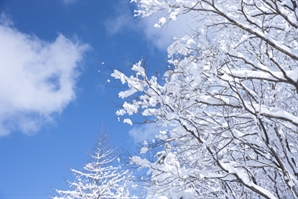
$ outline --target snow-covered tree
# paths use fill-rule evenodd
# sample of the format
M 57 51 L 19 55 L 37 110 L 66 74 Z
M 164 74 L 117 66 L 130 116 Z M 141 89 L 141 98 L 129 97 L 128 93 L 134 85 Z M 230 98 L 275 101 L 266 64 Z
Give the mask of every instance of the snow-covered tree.
M 138 4 L 137 16 L 147 17 L 157 13 L 161 16 L 156 26 L 162 26 L 184 14 L 197 21 L 191 25 L 192 31 L 182 38 L 177 38 L 168 49 L 169 61 L 169 69 L 164 75 L 162 81 L 158 81 L 157 77 L 149 77 L 141 61 L 132 66 L 133 76 L 128 76 L 115 69 L 112 76 L 128 86 L 128 90 L 120 92 L 119 96 L 126 99 L 121 110 L 117 110 L 117 115 L 122 116 L 141 113 L 145 117 L 152 119 L 159 125 L 168 127 L 168 131 L 162 131 L 156 138 L 169 144 L 164 151 L 157 154 L 157 162 L 152 162 L 140 157 L 133 157 L 132 162 L 148 168 L 151 181 L 148 198 L 272 198 L 298 198 L 298 29 L 298 0 L 135 0 Z M 125 122 L 134 123 L 128 118 L 124 118 Z
M 124 170 L 119 166 L 113 166 L 112 163 L 115 162 L 116 157 L 114 149 L 111 149 L 107 143 L 108 138 L 106 134 L 101 133 L 96 149 L 93 155 L 91 155 L 92 159 L 93 160 L 85 165 L 82 171 L 73 169 L 70 170 L 75 175 L 75 180 L 71 182 L 68 181 L 69 186 L 69 190 L 56 190 L 58 196 L 51 197 L 54 199 L 126 199 L 137 198 L 130 193 L 131 179 L 132 175 L 128 170 Z

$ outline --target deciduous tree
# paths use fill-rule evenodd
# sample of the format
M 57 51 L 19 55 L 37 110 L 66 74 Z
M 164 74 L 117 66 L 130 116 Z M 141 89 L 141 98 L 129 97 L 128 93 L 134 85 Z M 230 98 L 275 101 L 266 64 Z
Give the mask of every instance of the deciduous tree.
M 139 6 L 136 15 L 144 17 L 150 16 L 157 12 L 162 16 L 155 26 L 162 26 L 183 15 L 187 14 L 198 21 L 192 27 L 193 31 L 182 38 L 177 38 L 168 49 L 170 69 L 163 75 L 163 81 L 158 81 L 157 77 L 149 77 L 141 61 L 132 66 L 133 76 L 127 76 L 116 69 L 112 76 L 128 86 L 128 90 L 120 92 L 119 96 L 126 99 L 122 108 L 116 113 L 121 116 L 140 113 L 145 117 L 153 118 L 157 124 L 168 127 L 168 131 L 162 131 L 156 138 L 167 143 L 169 147 L 163 153 L 163 161 L 159 157 L 154 163 L 140 157 L 133 157 L 131 161 L 149 169 L 151 177 L 151 190 L 149 187 L 149 198 L 155 196 L 193 198 L 298 198 L 298 192 L 298 54 L 298 1 L 292 0 L 135 0 Z

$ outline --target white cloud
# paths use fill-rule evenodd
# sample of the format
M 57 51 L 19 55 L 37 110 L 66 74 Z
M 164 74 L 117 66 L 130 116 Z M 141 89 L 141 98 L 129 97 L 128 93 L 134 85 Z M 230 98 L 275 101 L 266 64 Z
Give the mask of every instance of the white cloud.
M 129 135 L 133 138 L 136 143 L 144 143 L 142 142 L 147 141 L 151 142 L 160 131 L 165 129 L 163 127 L 159 127 L 156 125 L 152 123 L 149 123 L 134 127 L 129 131 Z
M 0 20 L 1 43 L 1 73 L 0 116 L 0 136 L 7 135 L 13 131 L 17 130 L 28 134 L 32 134 L 38 131 L 43 125 L 53 122 L 53 115 L 58 114 L 73 100 L 76 98 L 75 87 L 79 72 L 78 70 L 84 54 L 89 47 L 77 41 L 72 41 L 60 34 L 58 36 L 54 42 L 45 42 L 33 35 L 24 34 L 13 27 L 3 13 Z
M 181 37 L 185 35 L 187 30 L 188 33 L 191 28 L 197 24 L 194 18 L 190 14 L 186 14 L 181 16 L 176 20 L 169 23 L 165 23 L 161 18 L 163 15 L 163 13 L 157 13 L 152 16 L 144 18 L 134 17 L 132 16 L 134 15 L 132 9 L 130 9 L 128 2 L 121 2 L 115 9 L 115 16 L 107 20 L 105 24 L 106 26 L 106 30 L 111 34 L 115 34 L 120 33 L 128 29 L 140 32 L 145 35 L 146 39 L 153 44 L 160 50 L 165 50 L 173 41 L 174 37 Z M 161 21 L 159 20 L 163 21 L 163 27 L 158 28 L 154 25 Z M 129 5 L 134 7 L 134 4 Z
M 115 12 L 113 17 L 107 19 L 104 23 L 106 30 L 109 34 L 113 35 L 119 33 L 125 29 L 135 30 L 139 27 L 136 26 L 135 18 L 133 16 L 132 10 L 130 10 L 128 2 L 123 1 L 119 1 L 119 3 L 114 7 L 115 11 L 113 12 Z
M 157 24 L 161 15 L 161 13 L 156 13 L 156 14 L 150 17 L 144 18 L 140 21 L 141 25 L 143 28 L 142 29 L 148 40 L 152 42 L 155 46 L 161 50 L 164 50 L 168 48 L 171 43 L 173 43 L 175 37 L 183 37 L 186 33 L 186 31 L 189 32 L 192 23 L 193 23 L 192 19 L 190 15 L 183 15 L 178 18 L 174 21 L 169 22 L 171 23 L 166 23 L 161 27 L 156 27 L 155 24 Z
M 63 3 L 68 4 L 75 3 L 77 1 L 75 0 L 63 0 Z

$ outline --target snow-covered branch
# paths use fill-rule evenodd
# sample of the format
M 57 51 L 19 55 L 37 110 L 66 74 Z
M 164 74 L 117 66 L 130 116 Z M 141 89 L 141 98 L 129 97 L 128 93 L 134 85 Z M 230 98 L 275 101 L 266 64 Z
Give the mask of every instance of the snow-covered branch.
M 75 199 L 102 199 L 106 198 L 115 199 L 126 199 L 137 198 L 130 193 L 130 185 L 129 185 L 132 175 L 128 170 L 124 170 L 119 166 L 114 166 L 110 165 L 114 162 L 115 157 L 114 150 L 110 149 L 107 143 L 107 134 L 101 133 L 100 139 L 97 145 L 96 151 L 91 156 L 93 160 L 85 165 L 82 171 L 81 170 L 71 169 L 71 171 L 75 177 L 75 181 L 68 181 L 69 186 L 69 190 L 60 190 L 56 189 L 58 196 L 51 197 L 54 199 L 64 199 L 68 198 Z
M 193 32 L 189 32 L 184 38 L 176 38 L 168 50 L 170 68 L 164 75 L 164 84 L 159 84 L 156 77 L 148 77 L 140 61 L 131 68 L 135 75 L 128 77 L 116 70 L 112 75 L 130 88 L 118 94 L 125 100 L 122 109 L 116 113 L 120 116 L 138 114 L 154 117 L 157 124 L 168 128 L 167 134 L 162 133 L 156 137 L 169 145 L 161 152 L 163 159 L 150 162 L 135 158 L 136 163 L 150 170 L 152 185 L 149 189 L 150 197 L 157 196 L 193 198 L 297 198 L 298 188 L 298 34 L 298 14 L 297 1 L 287 0 L 135 0 L 139 6 L 136 15 L 146 17 L 158 12 L 163 17 L 156 23 L 160 26 L 183 15 L 189 15 L 198 19 L 198 23 L 192 26 Z M 181 191 L 187 189 L 187 194 Z

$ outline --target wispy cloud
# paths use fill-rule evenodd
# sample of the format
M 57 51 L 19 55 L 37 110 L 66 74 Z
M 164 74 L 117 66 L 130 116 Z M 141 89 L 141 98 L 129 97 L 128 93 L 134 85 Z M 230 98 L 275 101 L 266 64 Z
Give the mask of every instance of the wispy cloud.
M 187 29 L 188 31 L 192 25 L 193 21 L 191 16 L 189 15 L 183 15 L 176 20 L 166 24 L 162 27 L 157 28 L 153 26 L 158 22 L 160 16 L 162 16 L 160 12 L 154 15 L 154 16 L 141 19 L 139 23 L 141 23 L 142 29 L 144 34 L 146 35 L 146 39 L 151 42 L 158 48 L 161 50 L 164 50 L 168 48 L 171 43 L 173 43 L 175 37 L 183 37 L 186 33 Z
M 135 19 L 133 16 L 133 11 L 129 6 L 129 2 L 122 1 L 118 1 L 120 2 L 114 6 L 114 12 L 113 16 L 107 19 L 106 20 L 104 23 L 106 30 L 110 35 L 114 35 L 120 33 L 124 30 L 135 30 L 138 28 L 136 24 Z
M 63 3 L 68 4 L 74 3 L 78 0 L 63 0 Z
M 60 34 L 54 42 L 49 42 L 43 41 L 35 36 L 22 33 L 12 26 L 12 22 L 3 13 L 0 20 L 1 44 L 1 73 L 0 118 L 0 136 L 7 135 L 13 131 L 21 131 L 27 134 L 32 134 L 38 131 L 45 124 L 53 122 L 53 115 L 61 112 L 70 102 L 76 98 L 76 83 L 79 72 L 78 70 L 84 54 L 89 47 L 79 42 L 70 40 Z
M 147 141 L 151 142 L 154 138 L 155 140 L 155 136 L 159 134 L 160 130 L 161 131 L 165 129 L 162 127 L 160 127 L 155 124 L 151 123 L 147 123 L 142 125 L 133 127 L 129 132 L 129 135 L 133 138 L 136 143 L 144 143 L 142 142 Z
M 113 35 L 121 33 L 130 30 L 137 31 L 144 35 L 147 40 L 153 44 L 160 50 L 165 50 L 173 41 L 174 37 L 181 37 L 185 35 L 185 31 L 190 29 L 190 28 L 195 26 L 196 23 L 194 18 L 190 14 L 186 14 L 180 17 L 176 20 L 164 25 L 163 27 L 159 28 L 153 27 L 159 21 L 159 17 L 163 16 L 162 13 L 157 13 L 153 16 L 144 18 L 134 17 L 134 15 L 132 7 L 135 5 L 125 1 L 121 1 L 115 8 L 114 12 L 114 16 L 110 18 L 105 21 L 105 25 L 107 32 Z

